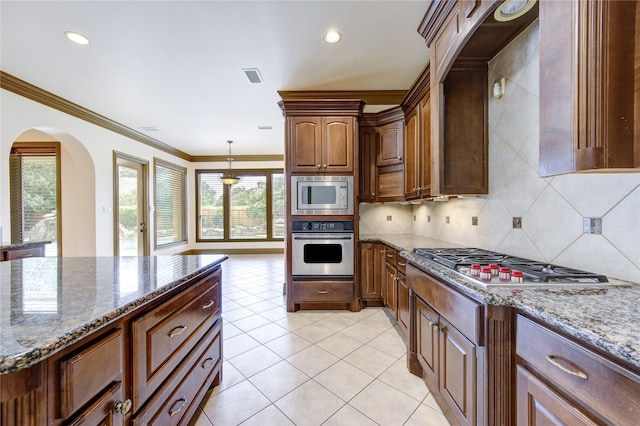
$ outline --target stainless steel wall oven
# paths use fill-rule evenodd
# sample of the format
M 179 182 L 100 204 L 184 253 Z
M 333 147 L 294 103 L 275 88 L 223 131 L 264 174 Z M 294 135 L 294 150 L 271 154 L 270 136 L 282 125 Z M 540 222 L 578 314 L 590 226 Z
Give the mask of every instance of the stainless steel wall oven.
M 354 274 L 354 243 L 353 220 L 343 221 L 292 221 L 292 273 L 293 279 L 337 279 L 341 278 L 352 279 Z

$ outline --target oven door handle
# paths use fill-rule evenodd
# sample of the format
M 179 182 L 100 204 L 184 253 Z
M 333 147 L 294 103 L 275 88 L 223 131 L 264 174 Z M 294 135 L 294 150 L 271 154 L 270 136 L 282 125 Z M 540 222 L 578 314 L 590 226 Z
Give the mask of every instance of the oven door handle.
M 304 237 L 294 236 L 293 238 L 296 240 L 346 240 L 350 240 L 354 238 L 352 236 L 338 237 Z

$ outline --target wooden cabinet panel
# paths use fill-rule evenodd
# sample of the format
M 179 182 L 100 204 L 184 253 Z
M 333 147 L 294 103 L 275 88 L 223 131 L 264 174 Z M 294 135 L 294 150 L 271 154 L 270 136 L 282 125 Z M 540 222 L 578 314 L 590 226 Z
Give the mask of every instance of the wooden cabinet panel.
M 376 162 L 377 158 L 376 151 L 376 137 L 377 133 L 374 127 L 367 126 L 361 126 L 359 133 L 359 194 L 358 198 L 360 202 L 368 202 L 375 201 L 376 197 L 377 177 L 377 169 Z
M 291 168 L 291 172 L 327 172 L 344 173 L 353 172 L 355 121 L 354 117 L 289 117 L 289 139 Z
M 132 326 L 133 356 L 133 379 L 132 388 L 133 412 L 137 411 L 144 402 L 176 368 L 213 324 L 220 311 L 220 270 L 195 286 L 187 292 L 161 305 L 133 321 Z
M 484 306 L 472 300 L 441 283 L 412 265 L 410 263 L 407 267 L 407 277 L 410 283 L 410 286 L 417 295 L 426 301 L 438 312 L 473 342 L 479 345 L 483 344 L 484 331 L 482 318 L 484 318 Z
M 340 173 L 353 172 L 354 132 L 354 118 L 350 117 L 322 117 L 322 167 L 324 172 L 335 172 Z
M 403 142 L 404 138 L 403 131 L 403 121 L 397 121 L 383 125 L 378 128 L 378 157 L 377 166 L 380 167 L 401 164 L 403 161 Z
M 420 154 L 418 187 L 420 188 L 420 195 L 422 198 L 431 196 L 431 104 L 429 92 L 427 95 L 421 99 L 419 106 L 419 120 L 421 142 L 419 156 Z
M 222 360 L 221 344 L 222 338 L 220 333 L 222 321 L 218 320 L 217 324 L 207 333 L 196 350 L 192 351 L 182 364 L 180 369 L 175 371 L 132 422 L 133 426 L 142 425 L 156 425 L 160 426 L 188 424 L 189 420 L 197 409 L 198 403 L 211 384 L 216 374 L 219 373 Z
M 337 280 L 333 281 L 325 280 L 320 281 L 293 281 L 292 290 L 291 301 L 295 303 L 316 303 L 321 302 L 352 303 L 354 298 L 353 281 L 343 280 Z
M 570 425 L 588 425 L 590 426 L 598 424 L 592 420 L 583 412 L 565 399 L 521 366 L 517 366 L 517 425 L 522 426 L 532 426 L 555 425 L 559 426 Z
M 363 242 L 360 251 L 360 272 L 361 296 L 363 300 L 370 301 L 382 301 L 382 283 L 384 260 L 384 244 Z
M 398 272 L 396 281 L 397 293 L 397 323 L 404 335 L 407 336 L 410 322 L 409 311 L 409 290 L 407 286 L 405 277 Z
M 457 4 L 450 13 L 446 21 L 438 31 L 435 41 L 430 45 L 432 62 L 434 66 L 434 74 L 438 76 L 442 75 L 453 58 L 461 41 L 461 22 L 460 6 Z
M 45 363 L 41 362 L 27 369 L 20 370 L 12 373 L 1 376 L 0 397 L 0 425 L 40 426 L 46 424 L 46 402 Z
M 627 168 L 640 166 L 640 141 L 633 122 L 638 109 L 638 88 L 634 93 L 635 67 L 638 67 L 637 46 L 640 42 L 640 35 L 636 30 L 638 23 L 638 1 L 588 1 L 573 0 L 564 2 L 540 1 L 540 141 L 539 174 L 543 176 L 601 168 Z
M 443 398 L 447 403 L 452 413 L 461 425 L 474 425 L 476 421 L 476 391 L 477 387 L 476 374 L 476 346 L 441 316 L 440 321 L 440 369 L 439 373 L 440 387 L 440 392 Z
M 123 414 L 114 412 L 114 407 L 116 403 L 123 401 L 123 397 L 122 382 L 117 382 L 110 388 L 96 401 L 70 423 L 70 426 L 90 425 L 111 426 L 121 426 L 125 424 L 125 417 Z
M 633 424 L 640 415 L 640 376 L 598 355 L 562 336 L 518 314 L 516 329 L 516 350 L 520 362 L 524 361 L 534 369 L 538 374 L 570 396 L 577 402 L 588 408 L 608 422 L 619 424 Z
M 289 123 L 291 157 L 291 165 L 292 171 L 301 172 L 319 172 L 322 162 L 322 124 L 320 119 L 316 117 L 291 117 Z
M 405 138 L 404 145 L 404 180 L 405 184 L 404 191 L 404 195 L 405 199 L 417 198 L 420 193 L 419 183 L 420 153 L 420 146 L 421 140 L 420 129 L 420 106 L 418 105 L 406 114 L 404 134 Z
M 388 308 L 393 318 L 397 321 L 397 297 L 396 268 L 392 265 L 386 262 L 385 271 L 385 304 Z
M 378 183 L 377 198 L 378 201 L 392 201 L 403 200 L 404 196 L 404 166 L 400 164 L 396 165 L 383 167 L 378 168 L 377 185 Z
M 118 329 L 96 342 L 92 342 L 87 348 L 62 360 L 60 364 L 61 390 L 61 413 L 63 418 L 68 418 L 84 405 L 100 394 L 105 389 L 116 382 L 120 382 L 123 369 L 123 338 L 121 330 Z
M 420 298 L 416 298 L 416 316 L 415 321 L 417 344 L 417 354 L 418 360 L 423 370 L 423 378 L 430 384 L 433 389 L 438 389 L 439 357 L 439 348 L 438 344 L 439 332 L 437 325 L 439 322 L 439 315 Z

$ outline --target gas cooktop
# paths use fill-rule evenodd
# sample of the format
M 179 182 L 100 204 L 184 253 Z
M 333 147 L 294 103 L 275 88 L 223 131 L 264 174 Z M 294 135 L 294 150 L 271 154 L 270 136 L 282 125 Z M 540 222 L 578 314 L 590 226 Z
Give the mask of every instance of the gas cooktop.
M 435 262 L 472 279 L 484 287 L 552 287 L 556 286 L 585 287 L 601 287 L 618 286 L 622 284 L 609 282 L 606 276 L 562 266 L 508 255 L 478 248 L 415 248 L 413 253 L 418 256 Z

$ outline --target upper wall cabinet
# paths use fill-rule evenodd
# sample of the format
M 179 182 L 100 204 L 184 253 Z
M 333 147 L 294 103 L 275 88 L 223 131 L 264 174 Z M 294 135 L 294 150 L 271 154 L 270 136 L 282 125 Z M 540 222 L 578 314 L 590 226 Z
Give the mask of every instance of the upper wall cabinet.
M 581 0 L 561 1 L 540 0 L 540 176 L 547 176 L 591 169 L 640 167 L 640 1 L 585 1 Z
M 290 173 L 338 173 L 351 174 L 355 173 L 354 160 L 355 143 L 357 139 L 358 116 L 363 106 L 362 100 L 285 100 L 280 103 L 286 117 L 287 165 Z
M 488 194 L 488 99 L 487 62 L 537 17 L 537 7 L 525 14 L 507 22 L 498 21 L 494 17 L 494 12 L 501 2 L 493 0 L 466 0 L 458 1 L 434 0 L 429 6 L 418 31 L 423 35 L 430 50 L 431 160 L 431 195 Z

